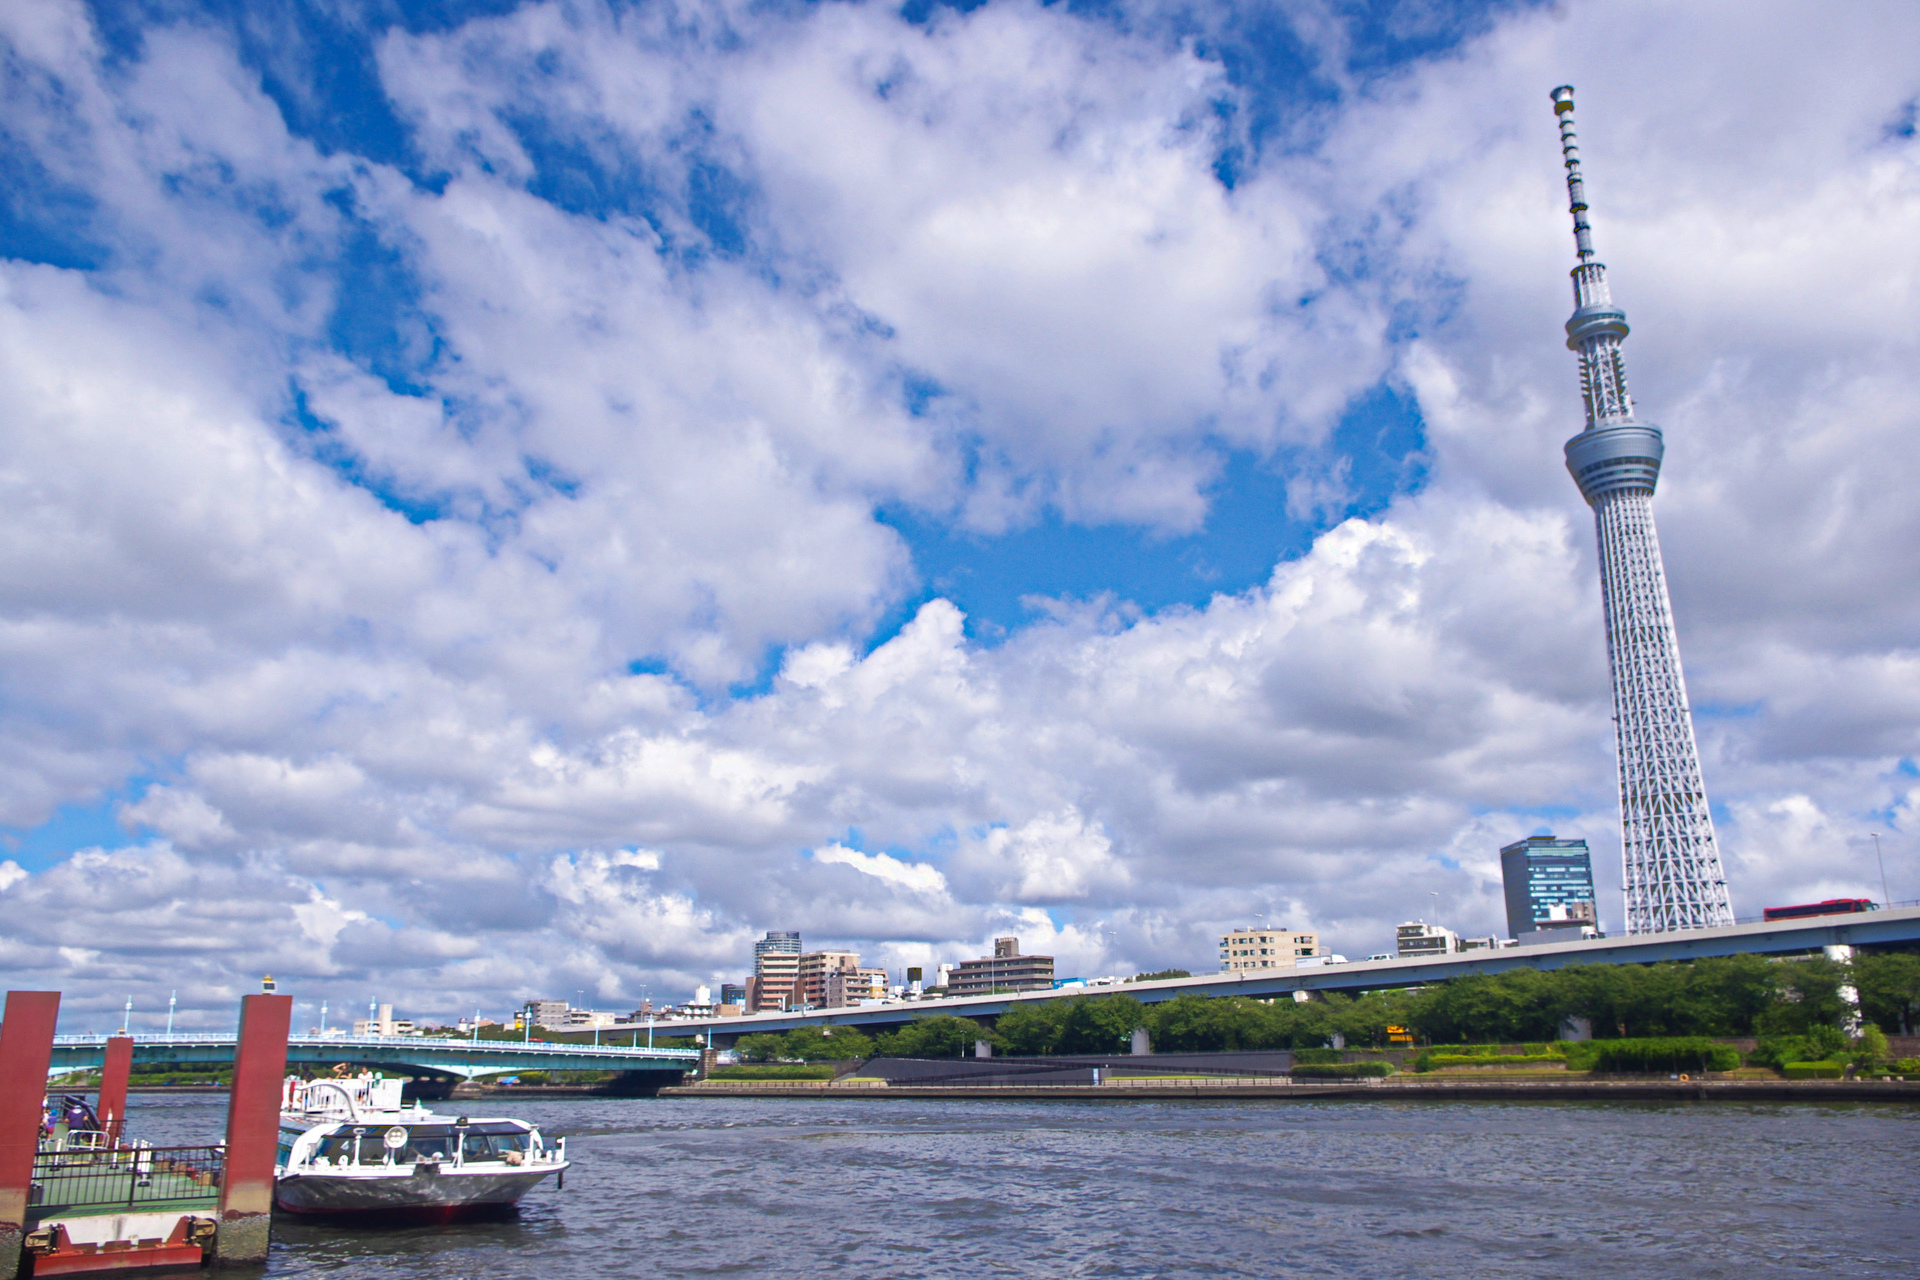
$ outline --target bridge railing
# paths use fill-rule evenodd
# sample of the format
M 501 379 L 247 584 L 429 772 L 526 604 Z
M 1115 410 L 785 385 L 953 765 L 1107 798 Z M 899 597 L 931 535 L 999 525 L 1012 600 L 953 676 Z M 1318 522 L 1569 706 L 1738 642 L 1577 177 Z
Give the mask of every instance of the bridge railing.
M 577 1044 L 564 1042 L 400 1036 L 295 1036 L 289 1037 L 289 1047 L 380 1048 L 471 1054 L 521 1054 L 532 1052 L 544 1055 L 594 1057 L 641 1057 L 698 1060 L 700 1050 L 611 1044 Z M 178 1033 L 157 1035 L 129 1033 L 140 1048 L 222 1046 L 235 1044 L 235 1033 Z M 54 1036 L 55 1046 L 98 1047 L 122 1033 L 104 1034 L 65 1034 Z

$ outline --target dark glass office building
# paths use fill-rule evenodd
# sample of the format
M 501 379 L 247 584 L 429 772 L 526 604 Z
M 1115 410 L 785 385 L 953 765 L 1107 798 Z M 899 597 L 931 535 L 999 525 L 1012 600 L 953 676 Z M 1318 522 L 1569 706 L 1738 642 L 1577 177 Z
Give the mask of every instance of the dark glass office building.
M 1502 848 L 1501 859 L 1509 935 L 1515 938 L 1534 930 L 1597 924 L 1596 898 L 1589 851 L 1585 839 L 1559 839 L 1549 835 L 1528 837 Z

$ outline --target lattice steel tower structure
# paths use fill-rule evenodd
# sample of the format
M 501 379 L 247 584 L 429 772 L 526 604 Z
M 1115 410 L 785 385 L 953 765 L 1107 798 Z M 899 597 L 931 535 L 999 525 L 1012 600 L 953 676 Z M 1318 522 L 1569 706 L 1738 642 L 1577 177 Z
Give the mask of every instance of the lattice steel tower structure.
M 1624 313 L 1611 299 L 1604 265 L 1595 259 L 1574 125 L 1572 87 L 1552 91 L 1564 154 L 1578 262 L 1572 273 L 1576 310 L 1566 324 L 1567 346 L 1578 355 L 1586 428 L 1565 445 L 1567 467 L 1595 514 L 1617 737 L 1627 930 L 1631 934 L 1731 925 L 1733 916 L 1701 773 L 1651 502 L 1664 454 L 1659 428 L 1635 418 L 1620 349 L 1629 330 Z

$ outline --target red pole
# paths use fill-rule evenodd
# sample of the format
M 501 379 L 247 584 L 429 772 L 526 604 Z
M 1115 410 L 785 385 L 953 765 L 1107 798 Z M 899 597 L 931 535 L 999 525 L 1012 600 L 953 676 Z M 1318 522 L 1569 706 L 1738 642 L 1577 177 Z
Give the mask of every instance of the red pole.
M 251 995 L 243 997 L 229 1106 L 226 1153 L 220 1201 L 220 1221 L 215 1253 L 220 1264 L 255 1264 L 265 1262 L 268 1250 L 280 1109 L 293 997 L 278 995 Z
M 0 1275 L 11 1275 L 18 1268 L 27 1215 L 33 1165 L 40 1136 L 48 1072 L 60 998 L 59 992 L 7 992 L 3 1019 L 0 1023 Z
M 106 1129 L 109 1145 L 117 1146 L 123 1130 L 133 1045 L 131 1037 L 113 1036 L 108 1039 L 105 1050 L 102 1079 L 97 1098 L 97 1116 Z

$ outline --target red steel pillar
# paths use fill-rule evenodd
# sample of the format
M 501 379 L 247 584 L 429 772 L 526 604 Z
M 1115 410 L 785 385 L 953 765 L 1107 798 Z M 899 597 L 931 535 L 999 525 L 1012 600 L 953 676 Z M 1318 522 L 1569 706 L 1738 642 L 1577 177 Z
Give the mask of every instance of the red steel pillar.
M 6 997 L 3 1020 L 0 1024 L 0 1275 L 12 1275 L 18 1268 L 27 1215 L 33 1165 L 41 1130 L 42 1110 L 60 999 L 59 992 L 9 991 Z
M 219 1264 L 255 1265 L 264 1262 L 268 1252 L 279 1119 L 293 997 L 262 994 L 243 997 L 229 1106 L 225 1164 L 220 1199 L 220 1220 L 215 1250 Z
M 117 1146 L 123 1130 L 133 1045 L 131 1037 L 113 1036 L 108 1039 L 105 1050 L 102 1079 L 98 1094 L 96 1112 L 107 1133 L 109 1144 Z

